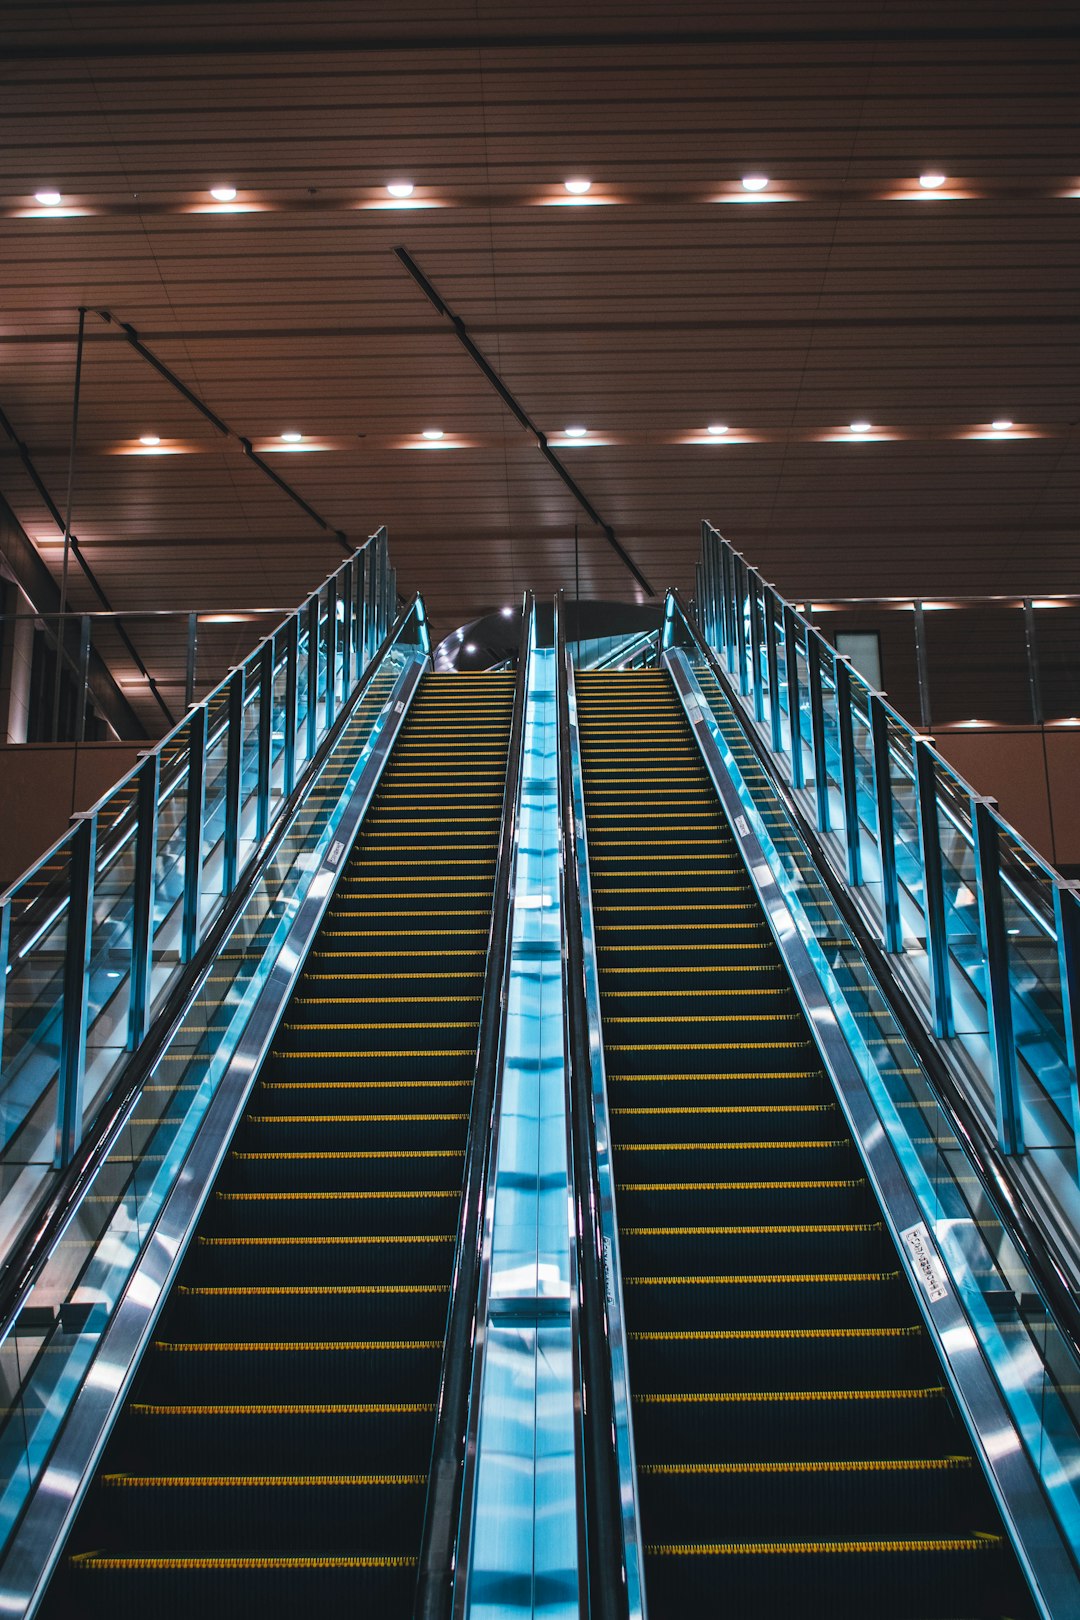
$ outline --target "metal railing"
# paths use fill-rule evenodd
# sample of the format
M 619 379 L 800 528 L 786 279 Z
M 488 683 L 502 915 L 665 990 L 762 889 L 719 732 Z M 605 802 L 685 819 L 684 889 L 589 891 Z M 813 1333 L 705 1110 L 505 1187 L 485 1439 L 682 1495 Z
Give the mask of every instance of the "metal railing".
M 901 1272 L 908 1273 L 974 1445 L 986 1469 L 1043 1616 L 1073 1613 L 1077 1603 L 1080 1538 L 1080 1406 L 1077 1401 L 1080 1354 L 1077 1305 L 1048 1260 L 1043 1241 L 1005 1179 L 990 1136 L 900 1015 L 889 973 L 893 960 L 875 943 L 790 795 L 770 774 L 767 746 L 746 723 L 730 679 L 675 595 L 664 657 L 756 892 L 894 1240 Z M 924 1262 L 938 1281 L 929 1291 Z
M 88 1128 L 159 1008 L 235 891 L 242 873 L 260 847 L 389 629 L 397 593 L 384 530 L 379 531 L 279 625 L 107 794 L 0 897 L 0 1167 L 4 1180 L 5 1235 L 11 1243 L 56 1173 L 71 1163 Z
M 1065 881 L 998 815 L 994 801 L 975 792 L 853 666 L 710 525 L 705 523 L 698 586 L 699 626 L 716 655 L 747 725 L 763 745 L 768 764 L 817 832 L 824 850 L 950 1065 L 987 1121 L 1026 1201 L 1037 1208 L 1054 1251 L 1075 1285 L 1080 1281 L 1077 1055 L 1080 985 L 1080 902 L 1077 885 Z M 675 604 L 669 600 L 666 639 L 670 641 Z
M 0 1365 L 7 1407 L 0 1428 L 0 1604 L 6 1614 L 31 1613 L 128 1385 L 270 1043 L 429 654 L 424 611 L 418 597 L 400 617 L 360 677 L 241 882 L 231 905 L 147 1045 L 152 1051 L 143 1073 L 98 1123 L 79 1164 L 65 1174 L 49 1221 L 26 1265 L 0 1290 Z

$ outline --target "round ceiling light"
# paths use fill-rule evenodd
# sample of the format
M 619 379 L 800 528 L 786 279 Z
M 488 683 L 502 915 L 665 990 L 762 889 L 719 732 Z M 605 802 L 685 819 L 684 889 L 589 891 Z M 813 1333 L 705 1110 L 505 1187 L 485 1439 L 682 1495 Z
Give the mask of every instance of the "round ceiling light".
M 871 430 L 872 425 L 868 420 L 862 419 L 852 421 L 849 425 L 851 432 L 855 434 L 866 434 Z
M 566 191 L 572 195 L 585 195 L 591 188 L 591 180 L 584 178 L 572 178 L 564 181 L 564 187 Z
M 236 187 L 229 184 L 219 184 L 211 188 L 210 195 L 215 201 L 226 203 L 235 200 L 237 193 Z
M 744 190 L 751 192 L 759 192 L 767 188 L 769 182 L 767 176 L 759 174 L 749 174 L 742 177 L 741 183 Z
M 586 436 L 588 430 L 585 426 L 579 425 L 571 425 L 564 428 L 565 436 L 569 438 L 581 438 Z
M 35 200 L 43 206 L 53 207 L 61 205 L 62 200 L 62 194 L 58 191 L 54 189 L 44 189 L 35 193 Z
M 944 174 L 937 171 L 926 171 L 919 176 L 919 184 L 923 189 L 930 190 L 938 189 L 945 184 L 947 178 Z
M 708 424 L 707 431 L 710 435 L 719 436 L 726 434 L 728 431 L 728 425 L 720 423 Z
M 422 436 L 425 440 L 434 441 L 441 440 L 444 436 L 443 430 L 435 428 L 430 428 L 422 431 Z
M 387 184 L 386 189 L 389 195 L 396 198 L 403 199 L 411 197 L 415 189 L 414 183 L 407 181 L 395 181 Z
M 146 447 L 157 447 L 160 443 L 160 437 L 155 434 L 145 434 L 140 436 L 139 442 Z
M 282 441 L 289 443 L 297 443 L 302 441 L 302 435 L 299 431 L 293 430 L 282 431 L 280 436 Z

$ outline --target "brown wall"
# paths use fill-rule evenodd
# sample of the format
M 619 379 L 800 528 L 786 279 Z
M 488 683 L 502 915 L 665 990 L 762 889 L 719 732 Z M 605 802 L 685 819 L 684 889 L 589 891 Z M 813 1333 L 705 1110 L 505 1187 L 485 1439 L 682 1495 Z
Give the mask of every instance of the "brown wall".
M 1080 865 L 1080 728 L 979 727 L 979 729 L 936 727 L 934 734 L 938 749 L 946 760 L 979 791 L 997 799 L 1002 815 L 1055 867 Z
M 137 762 L 139 748 L 133 743 L 106 743 L 0 745 L 0 891 L 9 885 L 66 831 L 71 815 L 88 809 Z

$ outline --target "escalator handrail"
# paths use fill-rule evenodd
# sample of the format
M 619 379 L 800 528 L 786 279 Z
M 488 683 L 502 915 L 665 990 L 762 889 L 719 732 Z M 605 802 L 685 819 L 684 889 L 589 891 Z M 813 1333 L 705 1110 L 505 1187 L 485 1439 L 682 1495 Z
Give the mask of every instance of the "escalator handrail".
M 579 1355 L 584 1396 L 582 1417 L 589 1580 L 589 1610 L 592 1620 L 625 1620 L 629 1608 L 614 1397 L 607 1320 L 606 1284 L 583 941 L 580 884 L 575 823 L 564 617 L 559 613 L 556 648 L 556 690 L 560 818 L 563 845 L 562 886 L 565 992 L 575 1225 L 581 1305 L 578 1315 Z
M 289 829 L 294 816 L 339 740 L 354 712 L 419 600 L 415 596 L 393 625 L 383 643 L 362 674 L 348 703 L 344 706 L 277 817 L 266 842 L 254 850 L 235 887 L 190 962 L 184 968 L 154 1019 L 148 1036 L 130 1056 L 71 1163 L 63 1170 L 0 1271 L 0 1344 L 5 1340 L 53 1249 L 113 1147 L 146 1080 L 181 1023 L 191 999 L 225 937 Z
M 507 996 L 511 899 L 523 763 L 525 696 L 531 620 L 528 594 L 523 603 L 517 670 L 477 1048 L 477 1055 L 444 1347 L 436 1403 L 436 1419 L 417 1575 L 414 1620 L 445 1620 L 451 1609 L 475 1348 L 487 1180 Z
M 891 972 L 886 957 L 836 873 L 816 831 L 798 807 L 778 773 L 774 773 L 763 741 L 744 722 L 726 673 L 694 623 L 679 591 L 671 592 L 697 654 L 708 664 L 774 792 L 807 848 L 820 877 L 866 963 L 876 986 L 919 1062 L 996 1215 L 1018 1251 L 1022 1263 L 1033 1278 L 1073 1359 L 1080 1367 L 1080 1307 L 1047 1233 L 1028 1215 L 1022 1193 L 997 1154 L 990 1135 L 930 1039 L 917 1014 Z

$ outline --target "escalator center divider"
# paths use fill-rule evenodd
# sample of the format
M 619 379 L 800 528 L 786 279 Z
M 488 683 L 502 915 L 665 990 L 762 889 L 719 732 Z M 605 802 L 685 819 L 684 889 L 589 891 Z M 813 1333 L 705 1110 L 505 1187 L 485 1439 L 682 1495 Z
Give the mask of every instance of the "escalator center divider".
M 45 1615 L 260 1618 L 336 1608 L 403 1617 L 412 1611 L 459 1212 L 514 699 L 514 676 L 425 675 L 422 679 L 213 1188 L 45 1600 Z
M 852 1138 L 670 677 L 664 671 L 576 676 L 576 693 L 611 1124 L 648 1605 L 652 1620 L 714 1611 L 719 1593 L 732 1613 L 902 1617 L 1031 1615 L 1030 1598 L 969 1442 L 946 1396 L 943 1376 Z

